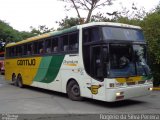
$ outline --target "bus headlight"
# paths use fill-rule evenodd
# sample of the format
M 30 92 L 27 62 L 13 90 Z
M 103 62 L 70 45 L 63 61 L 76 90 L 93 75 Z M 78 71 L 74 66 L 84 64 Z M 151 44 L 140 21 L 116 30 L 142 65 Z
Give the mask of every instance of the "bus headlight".
M 148 88 L 149 91 L 152 91 L 154 89 L 152 88 Z
M 118 92 L 117 91 L 116 96 L 121 96 L 125 93 L 123 92 Z
M 121 95 L 119 91 L 117 94 L 116 92 L 116 96 L 120 96 Z

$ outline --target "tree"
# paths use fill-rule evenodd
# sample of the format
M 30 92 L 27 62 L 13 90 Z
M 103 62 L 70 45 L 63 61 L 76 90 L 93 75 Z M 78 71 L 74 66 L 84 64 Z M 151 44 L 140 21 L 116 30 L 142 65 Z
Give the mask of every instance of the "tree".
M 19 34 L 17 30 L 13 29 L 10 25 L 5 22 L 0 20 L 0 41 L 6 42 L 10 42 L 17 41 L 21 40 L 21 36 Z
M 54 28 L 49 28 L 45 25 L 39 25 L 38 28 L 35 28 L 31 26 L 30 29 L 31 29 L 31 33 L 35 35 L 38 35 L 46 33 L 53 31 L 54 31 Z
M 76 18 L 70 17 L 70 19 L 67 15 L 65 18 L 58 22 L 59 21 L 55 22 L 59 24 L 59 26 L 58 30 L 60 30 L 74 26 L 79 24 L 79 22 L 78 18 Z
M 22 31 L 23 32 L 19 32 L 19 36 L 20 35 L 22 39 L 20 40 L 23 40 L 34 36 L 36 35 L 30 32 Z
M 142 28 L 143 28 L 146 40 L 147 40 L 148 46 L 149 49 L 148 49 L 150 57 L 151 63 L 150 61 L 152 70 L 154 77 L 154 85 L 160 85 L 160 21 L 159 23 L 160 19 L 160 14 L 159 10 L 152 13 L 149 13 L 144 19 L 142 24 Z
M 83 19 L 81 15 L 80 14 L 80 10 L 84 10 L 87 11 L 87 15 L 85 20 L 85 24 L 86 23 L 90 22 L 93 11 L 98 8 L 104 7 L 108 5 L 112 5 L 114 0 L 60 0 L 60 1 L 66 2 L 71 4 L 70 8 L 74 8 L 76 10 L 77 14 L 78 17 L 80 22 L 83 23 L 84 20 Z

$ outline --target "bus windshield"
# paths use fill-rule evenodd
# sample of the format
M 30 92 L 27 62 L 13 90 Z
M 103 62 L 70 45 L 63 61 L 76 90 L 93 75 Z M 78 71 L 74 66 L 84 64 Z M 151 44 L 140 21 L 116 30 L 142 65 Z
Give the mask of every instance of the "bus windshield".
M 104 41 L 105 40 L 122 40 L 137 41 L 144 41 L 144 38 L 142 30 L 138 29 L 123 28 L 117 27 L 102 27 L 102 32 Z
M 144 45 L 135 45 L 117 44 L 110 44 L 110 50 L 109 48 L 110 54 L 109 52 L 110 60 L 110 72 L 109 76 L 112 77 L 126 77 L 139 75 L 140 76 L 145 76 L 149 74 L 150 72 L 148 65 L 146 63 L 146 49 Z

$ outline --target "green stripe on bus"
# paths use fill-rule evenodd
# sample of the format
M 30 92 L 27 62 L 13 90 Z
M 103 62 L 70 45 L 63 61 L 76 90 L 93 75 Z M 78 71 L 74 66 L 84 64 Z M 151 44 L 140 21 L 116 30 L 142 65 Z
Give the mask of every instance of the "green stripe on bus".
M 37 73 L 36 78 L 35 76 L 34 81 L 46 83 L 50 83 L 54 81 L 58 74 L 62 63 L 64 58 L 64 55 L 53 55 L 55 56 L 47 57 L 43 57 L 41 61 L 40 66 Z
M 52 59 L 52 56 L 48 56 L 50 57 L 42 57 L 39 67 L 38 71 L 34 79 L 34 81 L 42 81 L 45 77 L 47 73 L 47 71 L 49 67 L 50 63 Z
M 64 59 L 64 55 L 55 55 L 53 56 L 51 61 L 46 75 L 44 79 L 45 80 L 39 81 L 45 83 L 50 83 L 54 81 L 58 74 L 62 63 Z

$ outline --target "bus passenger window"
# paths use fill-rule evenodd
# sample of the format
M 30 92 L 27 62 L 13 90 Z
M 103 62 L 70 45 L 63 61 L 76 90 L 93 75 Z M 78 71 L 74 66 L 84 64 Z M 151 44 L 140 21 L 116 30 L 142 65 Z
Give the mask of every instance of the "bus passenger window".
M 86 44 L 86 42 L 90 42 L 89 34 L 89 30 L 88 29 L 84 29 L 86 30 L 83 30 L 83 40 Z
M 74 50 L 78 50 L 78 33 L 73 33 L 69 35 L 69 50 L 73 50 L 74 52 Z
M 67 52 L 69 50 L 68 41 L 68 35 L 63 35 L 65 36 L 60 37 L 60 40 L 62 44 L 61 46 L 61 50 L 65 52 Z
M 41 40 L 38 44 L 38 51 L 39 49 L 38 53 L 40 54 L 43 54 L 44 52 L 44 42 L 42 41 Z
M 27 44 L 22 46 L 23 51 L 23 55 L 27 55 Z
M 31 55 L 34 51 L 33 46 L 34 45 L 30 43 L 29 45 L 28 43 L 27 51 L 27 55 Z
M 12 47 L 11 50 L 11 57 L 14 57 L 15 53 L 14 55 L 15 50 L 14 52 L 14 47 Z
M 17 56 L 22 56 L 22 46 L 18 46 L 17 49 Z
M 16 46 L 14 50 L 15 50 L 15 56 L 18 56 L 18 46 Z
M 83 42 L 85 43 L 89 42 L 98 41 L 100 40 L 99 29 L 98 27 L 91 27 L 93 28 L 85 29 L 83 31 Z
M 58 38 L 53 38 L 52 41 L 52 52 L 57 52 L 58 50 Z
M 58 51 L 58 47 L 56 46 L 55 46 L 53 51 L 56 52 Z
M 91 33 L 91 37 L 92 41 L 98 41 L 100 39 L 99 35 L 99 31 L 97 27 L 93 28 L 92 27 Z
M 46 38 L 45 45 L 45 49 L 46 53 L 51 53 L 51 39 L 49 37 L 47 40 Z
M 64 51 L 68 51 L 69 49 L 68 45 L 64 45 L 63 50 Z

